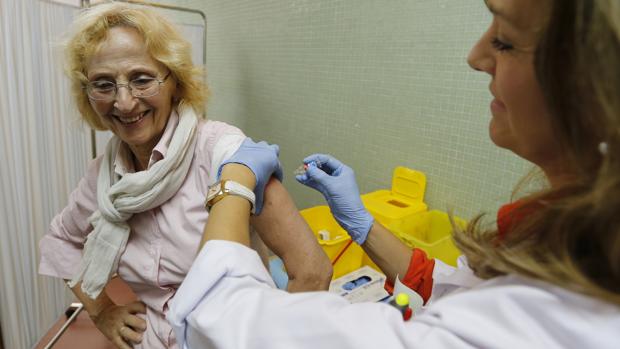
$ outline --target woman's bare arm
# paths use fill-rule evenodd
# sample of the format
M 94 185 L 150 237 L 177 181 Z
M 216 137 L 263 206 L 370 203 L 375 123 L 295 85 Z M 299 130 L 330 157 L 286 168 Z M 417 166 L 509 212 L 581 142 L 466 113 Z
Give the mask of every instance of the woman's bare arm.
M 288 192 L 280 182 L 272 178 L 265 188 L 263 209 L 260 215 L 251 217 L 251 223 L 265 244 L 277 255 L 282 259 L 289 277 L 288 290 L 294 292 L 325 290 L 329 287 L 332 274 L 332 269 L 330 261 L 318 243 L 310 228 L 300 214 Z

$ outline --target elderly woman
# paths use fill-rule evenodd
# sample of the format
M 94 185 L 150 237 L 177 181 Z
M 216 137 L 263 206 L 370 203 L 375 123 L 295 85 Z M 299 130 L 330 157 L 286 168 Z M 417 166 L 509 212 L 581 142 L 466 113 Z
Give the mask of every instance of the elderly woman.
M 247 139 L 240 130 L 224 123 L 202 119 L 207 91 L 201 70 L 192 64 L 189 45 L 165 18 L 151 10 L 126 4 L 114 3 L 97 6 L 84 12 L 76 21 L 67 49 L 72 90 L 83 119 L 93 128 L 115 133 L 103 155 L 91 162 L 84 177 L 70 196 L 68 206 L 53 219 L 48 233 L 40 242 L 41 260 L 39 273 L 71 280 L 69 284 L 97 326 L 117 347 L 174 348 L 176 344 L 172 329 L 165 319 L 169 303 L 190 267 L 196 255 L 202 231 L 209 214 L 205 207 L 205 197 L 209 186 L 218 181 L 217 168 Z M 283 258 L 290 277 L 289 291 L 324 289 L 329 282 L 331 266 L 280 182 L 272 181 L 253 209 L 253 224 L 267 245 Z M 103 289 L 115 272 L 130 285 L 141 301 L 127 305 L 114 305 Z M 291 257 L 302 254 L 306 260 Z
M 470 53 L 469 65 L 491 77 L 490 136 L 494 143 L 540 166 L 550 186 L 503 208 L 497 229 L 482 230 L 475 219 L 467 230 L 456 232 L 455 239 L 466 257 L 457 269 L 430 262 L 407 249 L 364 210 L 351 169 L 330 156 L 316 155 L 303 160 L 310 167 L 298 180 L 324 193 L 337 220 L 357 242 L 373 255 L 387 273 L 406 275 L 413 269 L 410 282 L 423 286 L 416 289 L 432 300 L 407 323 L 399 310 L 383 303 L 349 303 L 340 296 L 325 292 L 287 294 L 275 288 L 264 268 L 256 265 L 257 255 L 247 247 L 250 203 L 241 197 L 226 198 L 217 203 L 203 233 L 206 242 L 167 313 L 185 348 L 370 348 L 620 348 L 620 340 L 620 86 L 620 6 L 617 0 L 486 0 L 494 20 Z M 263 182 L 278 168 L 277 151 L 264 145 L 262 152 L 242 146 L 233 157 L 243 164 L 225 164 L 221 177 L 243 184 L 260 194 Z M 261 307 L 251 306 L 260 300 Z

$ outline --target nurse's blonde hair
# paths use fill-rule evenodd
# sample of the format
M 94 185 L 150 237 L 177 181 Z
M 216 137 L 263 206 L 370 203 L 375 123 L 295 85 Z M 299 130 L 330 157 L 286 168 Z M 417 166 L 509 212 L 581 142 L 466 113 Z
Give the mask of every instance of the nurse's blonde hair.
M 562 186 L 539 192 L 522 199 L 519 208 L 513 214 L 516 222 L 505 236 L 500 237 L 497 231 L 480 229 L 480 216 L 473 220 L 466 231 L 455 231 L 455 241 L 467 257 L 476 274 L 484 278 L 514 273 L 541 280 L 613 303 L 620 305 L 620 2 L 616 0 L 554 0 L 547 28 L 542 35 L 536 54 L 535 68 L 553 118 L 552 122 L 558 139 L 563 145 L 567 157 L 566 161 L 575 176 Z
M 92 108 L 83 86 L 88 81 L 86 75 L 86 65 L 88 61 L 99 49 L 106 38 L 110 28 L 121 26 L 135 28 L 144 39 L 148 51 L 153 58 L 170 70 L 171 76 L 177 83 L 174 104 L 181 103 L 192 106 L 200 116 L 204 113 L 208 93 L 208 89 L 204 81 L 204 72 L 203 68 L 192 63 L 190 43 L 184 39 L 177 28 L 163 16 L 158 13 L 143 6 L 117 2 L 112 2 L 98 5 L 83 11 L 75 21 L 66 44 L 67 65 L 66 70 L 71 82 L 71 90 L 83 119 L 94 129 L 102 130 L 106 128 Z

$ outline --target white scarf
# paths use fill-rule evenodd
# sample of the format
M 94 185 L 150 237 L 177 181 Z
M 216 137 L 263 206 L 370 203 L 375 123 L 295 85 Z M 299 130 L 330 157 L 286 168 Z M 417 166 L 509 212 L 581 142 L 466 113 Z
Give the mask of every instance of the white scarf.
M 124 251 L 130 232 L 130 227 L 126 221 L 136 213 L 143 212 L 161 205 L 176 193 L 185 179 L 192 160 L 196 141 L 196 128 L 198 120 L 194 110 L 190 107 L 179 106 L 179 120 L 169 145 L 165 158 L 157 162 L 145 171 L 125 174 L 120 180 L 114 171 L 114 159 L 122 140 L 115 136 L 108 142 L 97 180 L 97 193 L 98 209 L 90 216 L 89 221 L 94 229 L 87 237 L 79 270 L 68 285 L 73 287 L 82 280 L 81 288 L 83 292 L 93 299 L 97 297 L 108 282 L 112 274 L 117 270 L 120 257 Z

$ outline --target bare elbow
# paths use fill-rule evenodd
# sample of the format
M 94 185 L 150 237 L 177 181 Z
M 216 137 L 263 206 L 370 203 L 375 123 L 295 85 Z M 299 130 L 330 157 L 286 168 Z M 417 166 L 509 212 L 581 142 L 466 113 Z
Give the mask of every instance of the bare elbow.
M 307 263 L 303 263 L 303 267 L 298 269 L 294 272 L 289 274 L 288 292 L 306 292 L 327 290 L 331 281 L 333 273 L 333 268 L 326 255 L 322 252 L 322 256 L 318 256 L 317 258 L 310 258 Z

